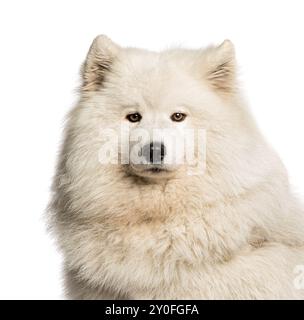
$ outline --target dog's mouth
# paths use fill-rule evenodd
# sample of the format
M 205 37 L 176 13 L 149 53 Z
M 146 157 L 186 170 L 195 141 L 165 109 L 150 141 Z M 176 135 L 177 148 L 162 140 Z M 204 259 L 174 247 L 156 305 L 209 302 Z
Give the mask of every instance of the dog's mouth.
M 149 172 L 156 174 L 161 173 L 168 172 L 168 170 L 163 168 L 157 167 L 151 167 L 153 168 L 149 168 L 144 171 Z
M 176 171 L 169 168 L 164 165 L 134 165 L 136 166 L 131 165 L 129 168 L 129 172 L 136 175 L 141 177 L 154 178 L 168 178 L 172 176 L 174 173 Z

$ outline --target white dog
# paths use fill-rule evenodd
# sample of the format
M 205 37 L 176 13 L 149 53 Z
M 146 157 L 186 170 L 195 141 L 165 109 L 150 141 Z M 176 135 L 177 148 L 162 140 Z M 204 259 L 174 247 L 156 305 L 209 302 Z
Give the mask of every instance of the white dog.
M 295 270 L 304 264 L 304 222 L 303 209 L 291 193 L 285 169 L 277 155 L 267 144 L 257 128 L 239 91 L 236 76 L 236 65 L 233 44 L 227 40 L 217 47 L 213 46 L 200 50 L 172 49 L 159 53 L 132 48 L 122 48 L 105 36 L 99 36 L 94 40 L 82 69 L 82 83 L 80 101 L 69 116 L 63 145 L 53 187 L 54 192 L 51 206 L 50 223 L 65 257 L 66 285 L 68 297 L 86 299 L 298 299 L 304 298 L 304 291 L 297 284 Z M 179 160 L 184 159 L 183 152 L 172 147 L 184 144 L 185 130 L 205 132 L 205 139 L 193 139 L 195 165 Z M 108 164 L 104 160 L 104 140 L 109 131 L 113 148 Z M 167 129 L 177 138 L 175 142 L 166 142 L 167 134 L 151 138 L 151 131 Z M 134 147 L 133 134 L 139 130 L 149 133 Z

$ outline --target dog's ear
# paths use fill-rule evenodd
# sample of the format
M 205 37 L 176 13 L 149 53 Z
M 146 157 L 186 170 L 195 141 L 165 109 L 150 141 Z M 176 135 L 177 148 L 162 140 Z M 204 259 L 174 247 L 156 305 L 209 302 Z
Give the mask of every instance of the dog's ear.
M 230 40 L 225 40 L 222 44 L 216 47 L 208 47 L 204 53 L 204 57 L 203 61 L 205 74 L 204 75 L 211 87 L 220 93 L 226 94 L 230 94 L 234 92 L 236 88 L 236 66 L 234 46 Z
M 85 61 L 82 66 L 81 72 L 82 76 L 82 85 L 81 89 L 84 91 L 93 91 L 99 88 L 102 84 L 105 78 L 106 74 L 110 71 L 111 65 L 113 61 L 119 50 L 119 46 L 110 40 L 107 36 L 103 35 L 98 35 L 94 40 L 90 48 Z

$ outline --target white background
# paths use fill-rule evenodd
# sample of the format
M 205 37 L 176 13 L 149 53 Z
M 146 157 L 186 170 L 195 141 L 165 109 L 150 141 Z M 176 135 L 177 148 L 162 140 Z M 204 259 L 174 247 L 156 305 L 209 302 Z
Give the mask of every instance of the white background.
M 11 1 L 0 1 L 0 137 L 1 141 L 0 174 L 1 199 L 0 204 L 0 298 L 35 299 L 54 299 L 62 297 L 60 274 L 61 259 L 45 229 L 43 216 L 49 197 L 49 189 L 62 129 L 64 116 L 77 98 L 75 88 L 78 84 L 78 71 L 92 40 L 97 34 L 104 33 L 120 44 L 158 50 L 174 44 L 199 47 L 212 43 L 219 43 L 227 37 L 234 42 L 240 66 L 241 76 L 250 104 L 263 132 L 278 151 L 289 170 L 292 183 L 299 194 L 304 195 L 304 152 L 303 147 L 304 125 L 304 0 L 248 1 L 244 0 L 174 1 L 114 0 L 100 1 Z

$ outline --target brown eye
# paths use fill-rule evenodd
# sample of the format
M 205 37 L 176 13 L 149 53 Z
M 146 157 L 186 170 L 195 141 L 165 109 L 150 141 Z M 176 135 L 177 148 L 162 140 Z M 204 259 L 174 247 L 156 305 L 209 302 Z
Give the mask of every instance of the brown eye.
M 139 122 L 141 120 L 142 116 L 138 113 L 133 113 L 126 116 L 126 118 L 131 122 Z
M 173 113 L 171 117 L 171 120 L 176 122 L 180 122 L 184 120 L 186 118 L 186 114 L 182 113 Z

